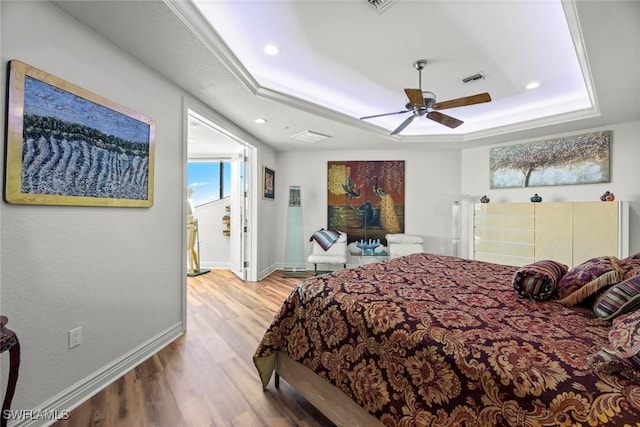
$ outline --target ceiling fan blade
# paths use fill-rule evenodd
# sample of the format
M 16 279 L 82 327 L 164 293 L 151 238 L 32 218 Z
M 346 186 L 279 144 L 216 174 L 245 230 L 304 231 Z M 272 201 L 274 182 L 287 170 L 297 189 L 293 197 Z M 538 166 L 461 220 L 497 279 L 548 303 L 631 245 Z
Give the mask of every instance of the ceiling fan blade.
M 436 111 L 432 111 L 428 113 L 427 112 L 426 117 L 430 119 L 446 126 L 453 129 L 459 126 L 465 122 L 460 120 Z
M 424 100 L 422 92 L 420 89 L 404 89 L 405 93 L 407 96 L 410 102 L 413 106 L 424 106 Z
M 416 115 L 412 115 L 408 118 L 389 135 L 395 135 L 399 133 L 407 127 L 417 116 Z
M 362 120 L 380 117 L 384 116 L 393 115 L 399 114 L 406 113 L 413 110 L 402 110 L 404 111 L 393 112 L 374 115 L 362 117 L 359 119 Z
M 487 102 L 490 102 L 491 100 L 489 93 L 482 93 L 480 94 L 474 95 L 436 103 L 431 107 L 435 110 L 440 110 L 465 106 Z

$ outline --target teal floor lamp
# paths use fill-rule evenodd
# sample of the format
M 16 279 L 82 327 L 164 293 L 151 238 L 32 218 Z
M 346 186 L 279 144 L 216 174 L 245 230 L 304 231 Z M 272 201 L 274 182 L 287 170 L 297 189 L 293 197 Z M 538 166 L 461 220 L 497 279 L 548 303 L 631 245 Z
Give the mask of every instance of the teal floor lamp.
M 301 203 L 300 186 L 290 186 L 289 193 L 289 203 L 287 213 L 287 225 L 285 247 L 284 277 L 304 277 L 306 273 L 305 268 L 305 256 L 303 232 L 302 210 Z

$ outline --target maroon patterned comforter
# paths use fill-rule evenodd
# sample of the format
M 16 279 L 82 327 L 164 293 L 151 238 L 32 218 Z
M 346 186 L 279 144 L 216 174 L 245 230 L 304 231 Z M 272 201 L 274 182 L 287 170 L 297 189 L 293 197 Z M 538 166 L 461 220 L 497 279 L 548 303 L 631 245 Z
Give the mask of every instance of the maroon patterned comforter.
M 283 351 L 333 384 L 387 426 L 640 426 L 640 387 L 620 377 L 594 374 L 586 363 L 586 356 L 606 342 L 610 323 L 597 318 L 587 308 L 566 308 L 554 302 L 537 302 L 520 298 L 512 288 L 513 267 L 430 254 L 414 254 L 385 262 L 309 278 L 299 285 L 288 298 L 266 333 L 254 356 L 265 388 L 270 378 L 276 351 Z

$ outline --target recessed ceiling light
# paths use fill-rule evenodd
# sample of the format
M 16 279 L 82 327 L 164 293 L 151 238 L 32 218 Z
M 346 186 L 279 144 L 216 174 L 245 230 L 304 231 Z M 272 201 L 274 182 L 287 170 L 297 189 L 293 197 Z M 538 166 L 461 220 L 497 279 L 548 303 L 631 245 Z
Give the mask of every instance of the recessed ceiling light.
M 526 89 L 534 89 L 539 87 L 540 85 L 540 83 L 538 82 L 530 82 L 526 87 Z
M 273 44 L 269 44 L 265 46 L 264 51 L 267 55 L 273 56 L 279 54 L 280 50 L 279 47 Z
M 259 124 L 264 124 L 268 121 L 266 119 L 262 118 L 259 118 L 255 119 L 255 122 Z

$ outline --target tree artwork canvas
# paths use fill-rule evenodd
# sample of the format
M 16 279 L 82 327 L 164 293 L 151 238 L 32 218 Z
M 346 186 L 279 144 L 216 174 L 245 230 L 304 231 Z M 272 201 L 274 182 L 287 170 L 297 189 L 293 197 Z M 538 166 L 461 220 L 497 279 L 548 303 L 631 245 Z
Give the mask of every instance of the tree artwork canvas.
M 580 135 L 558 138 L 537 142 L 492 148 L 490 152 L 490 185 L 491 189 L 500 188 L 507 188 L 602 183 L 610 181 L 610 159 L 609 161 L 611 130 Z
M 404 233 L 404 192 L 405 172 L 404 161 L 328 161 L 328 228 L 342 231 L 347 233 L 349 242 L 375 240 L 380 239 L 382 245 L 386 244 L 385 234 Z

